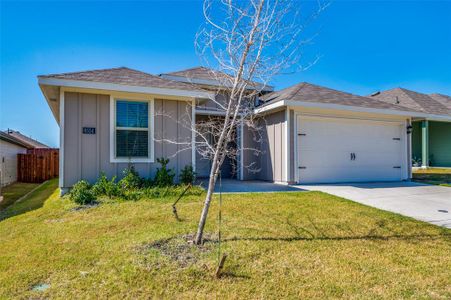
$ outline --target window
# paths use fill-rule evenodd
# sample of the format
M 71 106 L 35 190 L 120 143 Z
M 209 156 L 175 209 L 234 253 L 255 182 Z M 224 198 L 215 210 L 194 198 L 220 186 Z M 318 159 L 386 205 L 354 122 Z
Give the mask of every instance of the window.
M 153 129 L 151 120 L 152 110 L 151 101 L 143 101 L 119 99 L 111 99 L 113 112 L 113 126 L 112 139 L 114 147 L 111 158 L 112 162 L 151 162 L 153 159 L 151 143 L 152 137 L 151 130 Z

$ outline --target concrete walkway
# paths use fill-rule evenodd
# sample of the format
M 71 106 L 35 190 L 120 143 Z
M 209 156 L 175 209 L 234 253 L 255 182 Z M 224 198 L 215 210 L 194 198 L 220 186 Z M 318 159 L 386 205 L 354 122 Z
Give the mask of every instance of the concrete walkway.
M 299 189 L 314 191 L 321 191 L 367 205 L 381 209 L 397 213 L 440 226 L 451 228 L 451 188 L 410 182 L 391 182 L 389 183 L 371 183 L 337 184 L 305 185 L 296 185 Z

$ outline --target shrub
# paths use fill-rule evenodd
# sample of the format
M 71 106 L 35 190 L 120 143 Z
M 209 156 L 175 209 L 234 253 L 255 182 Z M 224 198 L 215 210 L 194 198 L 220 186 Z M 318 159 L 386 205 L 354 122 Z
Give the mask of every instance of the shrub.
M 141 190 L 135 189 L 131 190 L 125 190 L 122 194 L 123 199 L 125 200 L 132 201 L 136 201 L 140 199 L 142 195 L 142 194 Z
M 195 173 L 192 166 L 191 165 L 187 165 L 181 170 L 180 177 L 180 182 L 183 184 L 190 184 L 194 183 L 195 179 Z
M 101 196 L 103 195 L 107 196 L 111 199 L 112 197 L 119 196 L 121 195 L 121 191 L 118 184 L 114 181 L 116 181 L 116 176 L 115 176 L 109 181 L 106 176 L 105 173 L 102 172 L 96 183 L 93 185 L 92 190 L 95 196 Z
M 162 158 L 158 158 L 157 161 L 161 166 L 161 168 L 158 168 L 156 174 L 155 178 L 154 183 L 156 186 L 163 187 L 173 185 L 173 182 L 175 174 L 172 169 L 168 169 L 167 166 L 169 162 L 169 159 Z
M 70 192 L 70 199 L 76 203 L 82 205 L 90 204 L 94 202 L 96 198 L 92 190 L 90 185 L 87 181 L 83 180 L 77 182 L 72 188 Z
M 124 176 L 118 183 L 120 187 L 121 188 L 125 190 L 131 190 L 138 189 L 140 188 L 142 184 L 142 180 L 139 176 L 138 172 L 135 170 L 133 166 L 132 167 L 125 169 L 123 173 L 125 175 Z

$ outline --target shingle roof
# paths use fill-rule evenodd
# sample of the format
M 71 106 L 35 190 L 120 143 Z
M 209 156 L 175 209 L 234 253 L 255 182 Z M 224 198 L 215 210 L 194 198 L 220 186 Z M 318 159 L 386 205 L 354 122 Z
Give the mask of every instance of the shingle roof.
M 40 78 L 50 78 L 70 80 L 85 81 L 120 84 L 123 85 L 151 87 L 187 90 L 198 90 L 200 89 L 192 85 L 177 81 L 166 79 L 140 71 L 124 67 L 118 67 L 120 68 L 115 68 L 95 70 L 57 74 L 43 75 L 37 76 Z
M 191 68 L 187 69 L 168 73 L 164 73 L 167 75 L 178 76 L 190 78 L 204 79 L 209 80 L 216 76 L 224 76 L 224 77 L 228 76 L 228 75 L 222 72 L 216 71 L 212 69 L 201 66 Z
M 4 133 L 18 141 L 24 145 L 28 148 L 32 149 L 33 148 L 48 148 L 50 147 L 36 140 L 26 136 L 22 134 L 18 131 L 13 131 L 15 130 L 8 129 L 8 130 L 4 132 Z
M 352 94 L 324 87 L 304 82 L 303 82 L 282 90 L 268 94 L 260 98 L 264 101 L 268 101 L 263 105 L 283 100 L 289 100 L 305 102 L 330 104 L 334 104 L 359 107 L 381 109 L 388 109 L 402 111 L 414 111 L 414 109 L 406 109 L 396 105 L 387 103 L 379 100 Z
M 221 80 L 233 78 L 229 74 L 209 68 L 201 66 L 191 68 L 187 69 L 168 73 L 160 74 L 160 76 L 175 76 L 179 77 L 193 80 L 198 79 L 208 81 L 217 81 L 220 83 L 224 83 L 219 81 Z M 273 87 L 271 86 L 265 86 L 261 83 L 254 81 L 248 81 L 248 85 L 256 87 L 263 87 L 268 91 L 272 91 Z
M 446 95 L 437 93 L 432 93 L 434 94 L 429 94 L 430 97 L 446 106 L 451 110 L 451 96 Z
M 442 95 L 439 100 L 437 95 L 433 96 L 409 90 L 402 88 L 396 88 L 389 90 L 378 93 L 370 97 L 372 98 L 402 107 L 415 110 L 422 112 L 431 114 L 444 115 L 451 115 L 451 106 L 443 104 L 446 96 Z
M 5 132 L 1 131 L 0 132 L 0 140 L 2 140 L 16 145 L 20 146 L 24 148 L 28 148 L 28 145 L 24 143 L 10 135 Z

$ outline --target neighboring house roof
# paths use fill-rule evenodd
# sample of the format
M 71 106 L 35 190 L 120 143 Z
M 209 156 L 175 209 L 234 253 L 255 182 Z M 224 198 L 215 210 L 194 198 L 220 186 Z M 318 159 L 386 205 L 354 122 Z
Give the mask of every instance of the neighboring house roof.
M 199 88 L 192 85 L 177 81 L 163 78 L 140 71 L 124 67 L 118 67 L 120 68 L 115 68 L 95 70 L 57 74 L 43 75 L 37 77 L 41 79 L 59 79 L 80 81 L 84 81 L 105 83 L 109 83 L 132 86 L 153 87 L 159 88 L 174 89 L 194 91 L 199 90 Z
M 451 96 L 446 95 L 437 93 L 432 93 L 434 94 L 429 94 L 430 97 L 446 106 L 451 110 Z
M 216 71 L 212 69 L 201 66 L 191 68 L 187 69 L 168 73 L 162 74 L 163 75 L 169 75 L 201 79 L 211 79 L 213 75 L 214 76 L 228 76 L 225 73 Z
M 218 86 L 224 85 L 224 81 L 232 78 L 229 74 L 209 68 L 202 66 L 199 66 L 187 69 L 173 72 L 160 74 L 159 76 L 163 78 L 184 82 L 195 84 L 205 85 Z M 261 83 L 254 81 L 249 81 L 248 84 L 250 88 L 260 88 L 264 91 L 272 91 L 273 87 L 268 85 L 264 85 Z
M 385 109 L 401 111 L 416 111 L 413 109 L 406 109 L 396 105 L 370 98 L 356 95 L 328 88 L 312 84 L 305 82 L 303 82 L 287 88 L 262 96 L 261 100 L 265 101 L 264 106 L 283 100 L 287 100 L 303 102 L 331 104 L 378 109 Z
M 27 148 L 31 149 L 38 148 L 48 148 L 50 147 L 36 140 L 26 136 L 22 134 L 18 131 L 14 131 L 14 130 L 9 129 L 6 131 L 1 133 L 5 134 L 11 138 L 16 139 L 14 140 L 18 141 Z
M 17 145 L 24 148 L 28 148 L 28 145 L 24 143 L 12 136 L 6 133 L 7 132 L 0 131 L 0 140 L 6 141 L 6 142 Z
M 445 100 L 447 96 L 442 95 L 438 96 L 435 94 L 434 96 L 421 93 L 409 90 L 402 88 L 395 88 L 389 90 L 374 94 L 370 96 L 371 98 L 386 102 L 397 106 L 430 114 L 441 115 L 451 115 L 451 109 L 450 105 L 445 105 Z

